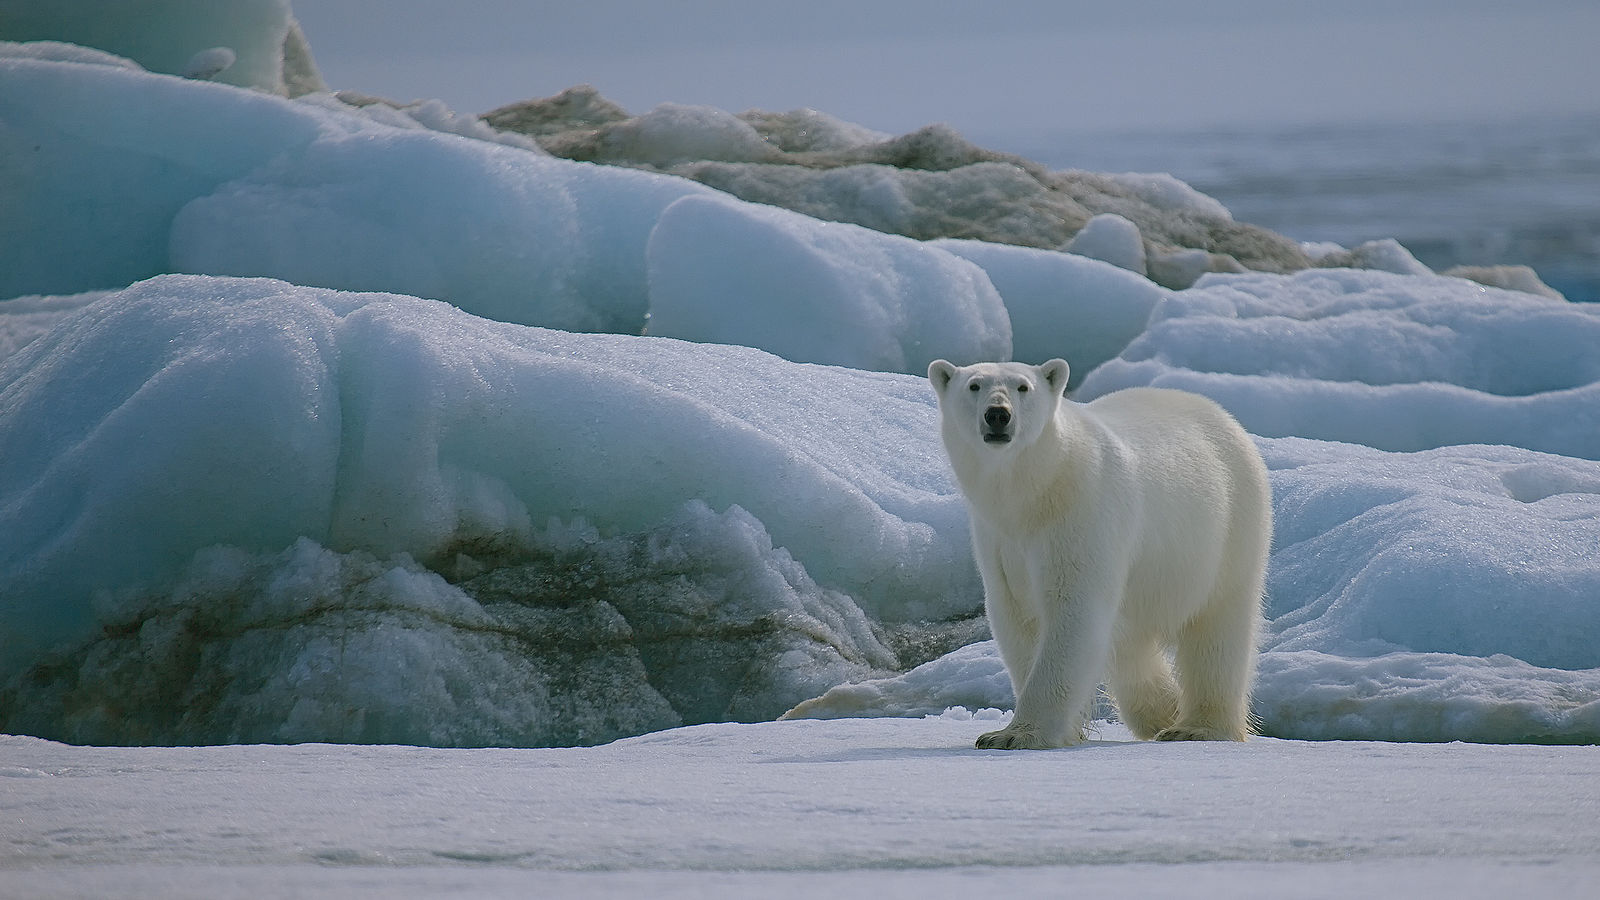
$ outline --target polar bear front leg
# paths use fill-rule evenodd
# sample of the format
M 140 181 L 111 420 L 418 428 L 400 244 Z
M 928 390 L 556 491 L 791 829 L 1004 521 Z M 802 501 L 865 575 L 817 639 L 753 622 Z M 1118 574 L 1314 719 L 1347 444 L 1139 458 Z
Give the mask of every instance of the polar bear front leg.
M 1012 672 L 1013 683 L 1019 686 L 1013 720 L 1006 728 L 981 735 L 975 745 L 980 749 L 1047 749 L 1074 745 L 1084 741 L 1084 725 L 1107 661 L 1113 618 L 1118 602 L 1109 585 L 1078 583 L 1040 599 L 1041 620 L 1032 662 L 1023 678 Z

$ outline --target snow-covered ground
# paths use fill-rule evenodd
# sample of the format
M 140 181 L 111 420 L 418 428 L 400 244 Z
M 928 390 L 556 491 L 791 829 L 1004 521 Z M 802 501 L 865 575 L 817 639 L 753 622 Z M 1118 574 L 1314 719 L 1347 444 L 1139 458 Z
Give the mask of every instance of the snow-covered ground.
M 138 46 L 145 65 L 60 43 L 0 44 L 0 479 L 0 732 L 0 777 L 0 894 L 221 893 L 566 892 L 919 894 L 1056 887 L 1274 895 L 1306 889 L 1574 894 L 1600 871 L 1595 748 L 1600 733 L 1600 307 L 1431 273 L 1396 242 L 1303 248 L 1236 222 L 1222 205 L 1167 176 L 1064 174 L 978 150 L 943 128 L 892 139 L 809 110 L 776 116 L 673 107 L 582 133 L 638 168 L 575 162 L 435 104 L 352 106 L 325 92 L 290 99 L 284 59 L 244 87 L 204 81 L 227 55 L 180 28 Z M 1139 383 L 1183 387 L 1222 401 L 1255 435 L 1272 474 L 1276 531 L 1256 707 L 1266 739 L 1225 747 L 1124 744 L 1114 723 L 1089 747 L 1053 753 L 978 753 L 970 742 L 993 723 L 948 709 L 1008 708 L 1011 688 L 984 627 L 962 504 L 939 444 L 927 360 L 1058 356 L 1071 360 L 1078 400 Z M 798 190 L 787 211 L 754 204 L 638 160 L 681 162 L 691 149 L 750 191 Z M 255 23 L 249 57 L 296 40 L 286 1 L 236 0 Z M 1023 235 L 1045 220 L 1082 234 L 1042 248 L 969 240 L 970 234 Z M 944 238 L 920 240 L 862 227 L 875 216 Z
M 1593 750 L 1451 744 L 1311 743 L 1263 739 L 1238 745 L 1138 743 L 1112 724 L 1082 748 L 1042 752 L 974 751 L 970 742 L 995 721 L 951 714 L 942 717 L 698 726 L 628 739 L 601 747 L 540 750 L 444 750 L 408 747 L 268 746 L 156 749 L 76 748 L 25 738 L 0 738 L 6 814 L 0 821 L 9 896 L 157 895 L 170 897 L 409 896 L 752 896 L 945 897 L 997 891 L 1047 897 L 1069 892 L 1247 897 L 1452 896 L 1580 897 L 1600 878 L 1600 782 Z

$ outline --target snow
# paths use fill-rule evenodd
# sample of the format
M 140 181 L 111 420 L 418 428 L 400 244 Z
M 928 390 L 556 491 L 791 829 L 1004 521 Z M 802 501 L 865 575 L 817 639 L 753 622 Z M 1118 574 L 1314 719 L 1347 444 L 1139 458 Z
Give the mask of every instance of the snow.
M 852 225 L 822 222 L 793 212 L 723 198 L 687 197 L 666 208 L 653 230 L 647 250 L 651 335 L 760 347 L 792 360 L 907 373 L 922 373 L 939 357 L 971 363 L 1012 357 L 1011 324 L 1005 306 L 983 270 L 934 246 Z
M 1146 274 L 1146 255 L 1143 240 L 1136 224 L 1115 213 L 1103 213 L 1090 219 L 1064 248 L 1067 252 L 1107 262 L 1140 275 Z
M 1458 278 L 1319 268 L 1285 276 L 1258 274 L 1205 276 L 1193 289 L 1171 295 L 1153 311 L 1149 326 L 1118 358 L 1087 377 L 1079 395 L 1084 400 L 1131 385 L 1153 385 L 1198 391 L 1220 401 L 1254 434 L 1271 437 L 1294 436 L 1362 444 L 1386 450 L 1423 450 L 1454 444 L 1502 444 L 1587 459 L 1600 459 L 1600 358 L 1593 349 L 1600 338 L 1600 307 L 1487 287 Z
M 1594 596 L 1600 595 L 1596 315 L 1591 307 L 1417 271 L 1393 241 L 1329 250 L 1409 273 L 1322 269 L 1287 275 L 1211 273 L 1179 292 L 1080 254 L 959 239 L 922 242 L 745 202 L 671 175 L 566 161 L 431 103 L 387 104 L 313 94 L 297 101 L 151 73 L 57 43 L 6 48 L 4 140 L 51 150 L 22 175 L 4 220 L 14 259 L 0 306 L 0 509 L 6 727 L 92 743 L 343 740 L 451 745 L 593 743 L 678 724 L 797 715 L 913 715 L 1008 704 L 1008 683 L 984 636 L 961 502 L 937 444 L 933 398 L 918 374 L 931 358 L 1069 358 L 1079 400 L 1135 383 L 1185 387 L 1215 396 L 1259 436 L 1272 470 L 1278 528 L 1258 711 L 1267 732 L 1281 737 L 1595 741 Z M 940 128 L 892 140 L 808 110 L 776 115 L 669 106 L 639 117 L 604 112 L 592 91 L 569 99 L 633 136 L 628 155 L 718 155 L 752 134 L 778 155 L 872 159 L 893 153 L 955 167 L 931 172 L 871 162 L 825 167 L 795 182 L 802 197 L 886 210 L 961 209 L 1049 174 L 987 154 Z M 1221 205 L 1167 176 L 1076 174 L 1067 182 L 1155 223 L 1231 222 Z M 1193 248 L 1150 257 L 1163 264 L 1215 268 L 1222 257 Z M 786 165 L 740 170 L 770 187 L 798 176 Z
M 309 57 L 281 0 L 147 0 L 101 22 L 66 3 L 33 10 L 0 46 L 1 158 L 0 278 L 0 732 L 0 892 L 32 896 L 521 893 L 894 896 L 992 889 L 1282 896 L 1333 883 L 1343 892 L 1580 895 L 1600 872 L 1590 749 L 1500 745 L 1600 743 L 1600 312 L 1536 290 L 1536 274 L 1503 268 L 1434 275 L 1395 240 L 1307 247 L 1236 222 L 1221 204 L 1168 175 L 1061 172 L 973 146 L 945 126 L 893 138 L 807 108 L 782 114 L 669 104 L 634 117 L 584 88 L 475 119 L 428 100 L 400 104 L 306 88 Z M 1011 683 L 987 636 L 962 503 L 939 446 L 935 401 L 920 372 L 931 358 L 1069 359 L 1076 400 L 1146 383 L 1200 391 L 1222 402 L 1253 432 L 1272 472 L 1276 534 L 1255 706 L 1265 737 L 1236 746 L 1137 744 L 1112 720 L 1084 748 L 1048 753 L 974 752 L 972 739 L 1009 715 Z M 1151 277 L 1083 255 L 1106 222 Z M 551 146 L 629 167 L 556 159 Z
M 455 555 L 513 553 L 551 519 L 584 521 L 609 533 L 650 531 L 693 501 L 748 510 L 807 571 L 883 621 L 937 619 L 972 608 L 977 578 L 965 553 L 964 513 L 932 441 L 935 408 L 920 379 L 795 365 L 757 351 L 652 338 L 561 333 L 492 322 L 436 302 L 398 296 L 349 294 L 264 280 L 165 275 L 89 305 L 0 364 L 0 455 L 8 460 L 0 490 L 3 529 L 13 537 L 0 560 L 9 671 L 32 659 L 19 648 L 87 638 L 97 621 L 141 615 L 93 597 L 100 592 L 171 578 L 202 548 L 219 543 L 271 554 L 303 537 L 328 546 L 457 566 Z M 221 589 L 178 600 L 203 608 Z
M 1102 725 L 1099 739 L 1073 751 L 974 752 L 971 741 L 995 721 L 954 712 L 941 717 L 699 726 L 628 739 L 602 747 L 541 750 L 443 750 L 405 747 L 265 746 L 156 749 L 77 748 L 21 737 L 0 738 L 9 815 L 0 820 L 0 854 L 9 888 L 33 896 L 81 896 L 103 891 L 216 896 L 515 894 L 698 896 L 926 896 L 1002 888 L 1034 894 L 1056 893 L 1064 881 L 1084 890 L 1145 894 L 1181 882 L 1189 893 L 1219 896 L 1305 896 L 1361 890 L 1459 896 L 1581 896 L 1600 870 L 1591 754 L 1567 748 L 1258 741 L 1236 745 L 1130 743 L 1118 726 Z
M 1072 367 L 1069 383 L 1075 389 L 1089 371 L 1115 356 L 1143 331 L 1153 307 L 1169 292 L 1152 282 L 1110 264 L 1069 253 L 969 240 L 939 239 L 928 244 L 971 261 L 982 267 L 1002 299 L 1011 324 L 1012 359 L 1037 364 L 1056 358 L 1069 359 Z

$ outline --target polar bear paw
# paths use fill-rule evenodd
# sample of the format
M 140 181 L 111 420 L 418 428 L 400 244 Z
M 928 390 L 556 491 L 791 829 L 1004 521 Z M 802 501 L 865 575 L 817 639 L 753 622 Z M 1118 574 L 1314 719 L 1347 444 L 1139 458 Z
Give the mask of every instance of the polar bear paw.
M 1243 741 L 1245 736 L 1220 729 L 1180 725 L 1167 728 L 1160 731 L 1155 735 L 1154 740 L 1171 742 L 1182 741 Z
M 1028 725 L 1019 726 L 1014 724 L 1004 729 L 983 734 L 978 737 L 975 743 L 977 749 L 1013 750 L 1018 749 L 1049 749 L 1057 745 L 1046 741 L 1035 727 Z

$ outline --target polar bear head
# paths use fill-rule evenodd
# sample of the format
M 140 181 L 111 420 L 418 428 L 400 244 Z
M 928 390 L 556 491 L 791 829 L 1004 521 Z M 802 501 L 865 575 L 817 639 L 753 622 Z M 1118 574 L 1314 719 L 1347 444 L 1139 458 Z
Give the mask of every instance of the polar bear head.
M 960 368 L 940 358 L 929 365 L 928 376 L 938 397 L 945 443 L 953 453 L 958 446 L 984 446 L 995 449 L 1024 448 L 1039 437 L 1048 422 L 1054 419 L 1068 380 L 1069 368 L 1065 361 L 1057 358 L 1038 366 L 1015 363 L 981 363 Z

